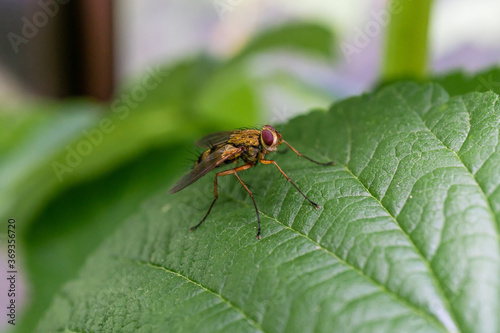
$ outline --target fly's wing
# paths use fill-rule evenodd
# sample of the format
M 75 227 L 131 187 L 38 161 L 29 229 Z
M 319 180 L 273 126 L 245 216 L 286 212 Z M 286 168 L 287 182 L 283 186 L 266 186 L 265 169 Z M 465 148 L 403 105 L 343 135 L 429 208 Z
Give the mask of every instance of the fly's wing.
M 222 132 L 218 132 L 210 134 L 195 142 L 195 145 L 202 148 L 211 148 L 225 142 L 227 142 L 232 135 L 237 133 L 241 131 L 224 131 Z
M 175 193 L 181 190 L 190 185 L 227 160 L 230 159 L 245 149 L 243 148 L 238 148 L 226 149 L 222 146 L 221 148 L 213 152 L 205 159 L 194 167 L 194 169 L 189 173 L 185 175 L 169 190 L 169 194 Z

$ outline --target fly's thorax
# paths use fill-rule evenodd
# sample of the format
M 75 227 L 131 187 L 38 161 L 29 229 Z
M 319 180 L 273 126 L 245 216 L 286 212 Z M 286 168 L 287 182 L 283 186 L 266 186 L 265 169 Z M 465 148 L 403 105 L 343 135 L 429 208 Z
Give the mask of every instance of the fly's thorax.
M 243 130 L 239 132 L 234 134 L 233 134 L 227 143 L 237 147 L 242 146 L 257 146 L 261 143 L 259 141 L 260 135 L 260 131 L 256 130 Z

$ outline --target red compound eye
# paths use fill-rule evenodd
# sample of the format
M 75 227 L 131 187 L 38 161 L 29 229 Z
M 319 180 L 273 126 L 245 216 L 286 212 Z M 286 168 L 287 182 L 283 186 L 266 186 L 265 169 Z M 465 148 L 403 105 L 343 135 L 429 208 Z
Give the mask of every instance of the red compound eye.
M 274 137 L 271 131 L 264 129 L 262 132 L 262 138 L 265 145 L 270 146 L 274 143 Z

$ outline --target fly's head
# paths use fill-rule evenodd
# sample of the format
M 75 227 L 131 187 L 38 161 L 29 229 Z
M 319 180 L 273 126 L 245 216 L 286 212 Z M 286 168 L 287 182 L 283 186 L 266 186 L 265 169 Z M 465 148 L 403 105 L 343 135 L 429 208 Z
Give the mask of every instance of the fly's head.
M 264 149 L 270 152 L 272 151 L 276 151 L 278 146 L 282 143 L 282 137 L 280 133 L 273 127 L 269 125 L 265 125 L 262 129 L 261 133 L 261 137 L 260 140 Z

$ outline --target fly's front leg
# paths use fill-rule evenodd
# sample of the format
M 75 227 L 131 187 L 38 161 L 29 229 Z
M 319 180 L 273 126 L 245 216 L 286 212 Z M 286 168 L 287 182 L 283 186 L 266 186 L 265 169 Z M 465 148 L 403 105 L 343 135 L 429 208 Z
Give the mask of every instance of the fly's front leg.
M 318 208 L 319 210 L 320 206 L 309 199 L 298 187 L 285 173 L 278 165 L 274 160 L 268 160 L 262 159 L 259 161 L 263 164 L 274 164 L 278 169 L 286 178 L 298 191 L 299 193 L 303 195 L 303 197 L 309 201 L 317 210 Z
M 329 165 L 333 165 L 336 164 L 332 161 L 323 163 L 321 162 L 316 161 L 304 155 L 299 152 L 287 142 L 284 140 L 281 141 L 284 143 L 293 151 L 299 156 L 304 158 L 314 163 L 325 166 Z M 284 175 L 283 171 L 280 170 Z M 268 162 L 272 162 L 274 161 L 270 161 Z

